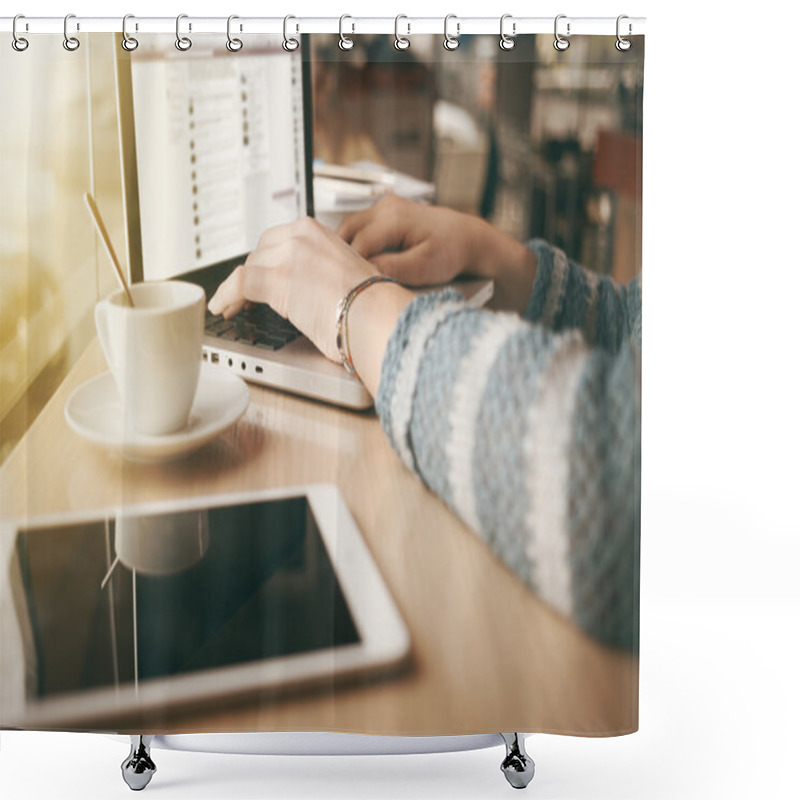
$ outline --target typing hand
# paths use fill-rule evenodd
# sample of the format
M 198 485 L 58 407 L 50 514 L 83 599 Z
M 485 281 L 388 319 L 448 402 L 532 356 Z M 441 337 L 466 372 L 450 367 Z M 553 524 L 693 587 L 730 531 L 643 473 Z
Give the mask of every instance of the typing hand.
M 495 280 L 495 298 L 492 304 L 495 308 L 520 312 L 524 309 L 532 287 L 536 268 L 535 256 L 522 244 L 478 217 L 441 207 L 424 205 L 389 194 L 371 208 L 354 214 L 344 220 L 337 232 L 362 256 L 370 261 L 384 274 L 395 278 L 409 286 L 434 285 L 448 282 L 460 274 Z
M 256 248 L 240 266 L 221 284 L 208 304 L 209 311 L 230 318 L 236 314 L 249 302 L 267 303 L 278 313 L 287 318 L 314 343 L 323 354 L 334 361 L 341 361 L 336 343 L 336 311 L 339 300 L 356 284 L 377 273 L 377 269 L 361 257 L 334 233 L 307 216 L 296 222 L 271 228 L 262 234 Z
M 369 209 L 352 214 L 341 223 L 337 233 L 362 256 L 370 261 L 384 274 L 395 278 L 407 285 L 418 286 L 444 283 L 475 266 L 469 242 L 473 227 L 483 224 L 482 220 L 444 208 L 424 205 L 393 195 L 387 195 Z

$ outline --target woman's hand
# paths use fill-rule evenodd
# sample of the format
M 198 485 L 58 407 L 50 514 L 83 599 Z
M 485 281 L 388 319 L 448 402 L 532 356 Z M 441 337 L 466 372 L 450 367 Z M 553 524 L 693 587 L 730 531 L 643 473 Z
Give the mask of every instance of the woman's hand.
M 480 218 L 442 207 L 424 205 L 392 195 L 387 195 L 371 208 L 351 215 L 342 222 L 337 233 L 361 255 L 369 260 L 384 274 L 396 278 L 404 284 L 415 286 L 447 283 L 459 274 L 495 279 L 495 308 L 523 311 L 532 288 L 536 265 L 535 255 L 523 245 Z
M 338 302 L 354 285 L 379 272 L 331 231 L 307 216 L 296 222 L 271 228 L 262 233 L 255 250 L 251 252 L 242 266 L 237 267 L 219 287 L 208 304 L 209 311 L 229 318 L 238 313 L 247 302 L 267 303 L 280 315 L 287 318 L 316 345 L 319 350 L 331 360 L 341 362 L 336 343 L 336 315 Z
M 440 207 L 424 205 L 390 194 L 369 209 L 349 215 L 339 226 L 338 234 L 361 255 L 375 264 L 382 273 L 395 278 L 405 284 L 415 286 L 447 283 L 460 274 L 477 267 L 475 254 L 471 247 L 476 227 L 482 223 L 480 219 Z
M 289 319 L 328 358 L 340 364 L 341 360 L 336 343 L 336 319 L 338 303 L 355 285 L 379 272 L 376 267 L 364 259 L 334 233 L 308 217 L 296 222 L 271 228 L 262 234 L 256 248 L 241 265 L 221 284 L 208 304 L 209 311 L 231 318 L 250 302 L 268 303 L 278 314 Z M 350 350 L 355 366 L 368 390 L 376 396 L 385 346 L 400 314 L 414 295 L 396 284 L 376 284 L 360 294 L 353 302 L 348 318 Z

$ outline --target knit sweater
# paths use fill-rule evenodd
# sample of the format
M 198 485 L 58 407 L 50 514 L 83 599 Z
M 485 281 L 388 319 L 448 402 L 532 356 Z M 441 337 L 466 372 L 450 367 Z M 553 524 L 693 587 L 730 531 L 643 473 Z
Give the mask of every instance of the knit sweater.
M 538 257 L 535 282 L 523 316 L 470 308 L 454 290 L 418 297 L 404 310 L 388 343 L 375 407 L 389 440 L 401 459 L 540 597 L 600 642 L 632 650 L 638 649 L 641 394 L 641 276 L 625 287 L 569 261 L 563 252 L 538 239 L 528 244 Z

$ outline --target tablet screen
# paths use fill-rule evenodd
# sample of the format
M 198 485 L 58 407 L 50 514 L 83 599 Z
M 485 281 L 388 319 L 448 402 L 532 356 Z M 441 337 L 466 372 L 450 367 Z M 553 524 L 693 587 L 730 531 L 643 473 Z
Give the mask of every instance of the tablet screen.
M 34 695 L 42 699 L 68 692 L 117 686 L 358 643 L 360 639 L 308 502 L 305 496 L 216 507 L 207 510 L 110 519 L 20 530 L 17 546 L 37 663 Z

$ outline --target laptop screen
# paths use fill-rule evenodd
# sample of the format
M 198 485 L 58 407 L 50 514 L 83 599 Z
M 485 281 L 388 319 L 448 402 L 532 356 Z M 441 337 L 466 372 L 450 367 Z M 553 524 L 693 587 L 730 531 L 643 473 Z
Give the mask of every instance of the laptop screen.
M 244 49 L 230 54 L 218 40 L 210 45 L 197 36 L 190 51 L 178 52 L 171 37 L 145 37 L 130 62 L 130 90 L 135 144 L 142 280 L 165 279 L 235 259 L 254 248 L 263 229 L 295 220 L 307 214 L 307 145 L 305 133 L 303 59 L 300 48 L 290 54 L 282 48 L 282 36 L 248 36 Z

